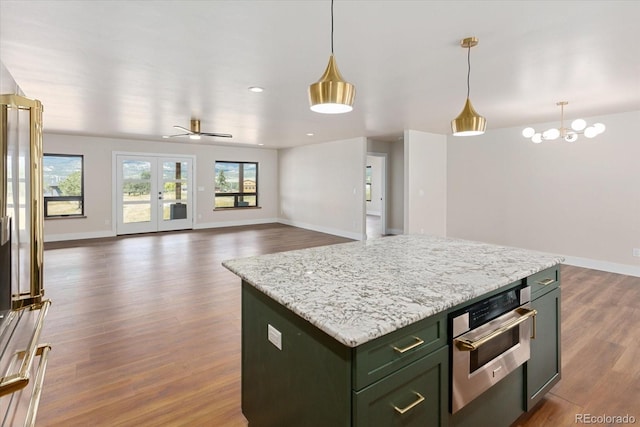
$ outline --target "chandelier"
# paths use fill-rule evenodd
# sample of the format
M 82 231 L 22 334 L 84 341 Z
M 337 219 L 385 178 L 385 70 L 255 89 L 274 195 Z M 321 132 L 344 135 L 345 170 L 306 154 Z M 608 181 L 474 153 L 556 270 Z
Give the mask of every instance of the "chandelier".
M 556 103 L 561 109 L 561 113 L 560 128 L 551 128 L 541 132 L 536 132 L 535 128 L 529 127 L 525 128 L 522 132 L 523 136 L 531 139 L 532 142 L 537 143 L 548 140 L 553 140 L 561 138 L 568 142 L 573 142 L 578 139 L 578 135 L 582 134 L 587 138 L 592 138 L 604 132 L 605 128 L 604 124 L 598 122 L 588 127 L 585 120 L 581 119 L 577 119 L 572 122 L 570 128 L 564 127 L 564 106 L 568 104 L 568 101 L 561 101 Z

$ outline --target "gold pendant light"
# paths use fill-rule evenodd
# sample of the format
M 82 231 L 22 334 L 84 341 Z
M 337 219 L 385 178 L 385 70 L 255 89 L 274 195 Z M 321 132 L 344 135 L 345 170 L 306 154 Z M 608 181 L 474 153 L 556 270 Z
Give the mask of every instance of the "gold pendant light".
M 473 107 L 469 98 L 470 88 L 470 49 L 478 44 L 478 39 L 475 37 L 470 37 L 462 40 L 461 43 L 461 47 L 468 49 L 468 64 L 467 87 L 467 98 L 462 112 L 453 120 L 451 122 L 452 131 L 454 136 L 467 136 L 480 135 L 484 133 L 486 128 L 486 119 L 477 113 Z
M 344 113 L 352 111 L 355 94 L 355 87 L 344 80 L 339 71 L 334 57 L 333 40 L 333 0 L 331 2 L 331 55 L 326 69 L 318 82 L 311 84 L 308 90 L 311 111 L 327 114 L 335 114 Z

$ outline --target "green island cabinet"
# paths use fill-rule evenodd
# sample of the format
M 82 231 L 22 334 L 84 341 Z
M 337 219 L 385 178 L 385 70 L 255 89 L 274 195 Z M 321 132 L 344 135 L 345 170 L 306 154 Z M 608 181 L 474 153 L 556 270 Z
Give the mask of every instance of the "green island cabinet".
M 537 333 L 535 339 L 531 340 L 531 354 L 529 362 L 525 366 L 527 393 L 526 411 L 532 409 L 553 386 L 560 380 L 561 374 L 560 310 L 560 269 L 555 267 L 535 274 L 527 278 L 527 282 L 532 288 L 531 307 L 539 312 L 536 317 Z
M 449 413 L 449 352 L 447 333 L 447 315 L 458 307 L 422 320 L 353 348 L 344 345 L 256 289 L 248 282 L 242 281 L 242 410 L 251 427 L 333 427 L 486 426 L 508 426 L 523 413 L 533 407 L 560 378 L 559 339 L 559 315 L 560 303 L 559 272 L 556 266 L 470 301 L 470 303 L 527 281 L 532 285 L 532 305 L 538 312 L 536 340 L 532 341 L 531 360 L 513 372 L 454 415 Z M 550 275 L 555 278 L 553 283 L 546 280 Z

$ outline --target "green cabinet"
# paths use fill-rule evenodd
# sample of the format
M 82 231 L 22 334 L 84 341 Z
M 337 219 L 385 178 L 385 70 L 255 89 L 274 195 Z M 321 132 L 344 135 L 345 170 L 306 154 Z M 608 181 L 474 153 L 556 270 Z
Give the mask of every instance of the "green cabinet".
M 434 352 L 401 369 L 360 391 L 353 391 L 353 426 L 358 427 L 371 427 L 378 426 L 385 427 L 408 426 L 433 427 L 447 425 L 448 415 L 447 407 L 448 401 L 448 347 L 446 346 Z
M 423 320 L 355 348 L 345 346 L 243 281 L 242 288 L 242 410 L 251 427 L 296 426 L 318 427 L 383 426 L 441 426 L 447 424 L 448 410 L 448 348 L 446 344 L 446 318 L 444 314 Z
M 525 367 L 526 397 L 526 411 L 532 409 L 552 387 L 560 380 L 561 374 L 560 310 L 561 306 L 561 290 L 559 286 L 559 269 L 556 267 L 540 273 L 530 282 L 542 282 L 543 286 L 538 283 L 538 288 L 533 291 L 531 304 L 532 308 L 538 311 L 536 318 L 536 338 L 531 340 L 531 356 Z M 554 283 L 549 281 L 555 277 Z

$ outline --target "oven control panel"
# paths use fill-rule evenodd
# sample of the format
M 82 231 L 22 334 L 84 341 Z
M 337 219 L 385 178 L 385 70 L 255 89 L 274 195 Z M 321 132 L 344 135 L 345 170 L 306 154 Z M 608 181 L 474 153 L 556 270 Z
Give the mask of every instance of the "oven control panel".
M 530 288 L 526 286 L 523 286 L 518 288 L 514 288 L 470 305 L 460 312 L 456 313 L 453 320 L 453 327 L 454 337 L 480 326 L 504 314 L 517 308 L 523 304 L 529 302 Z

